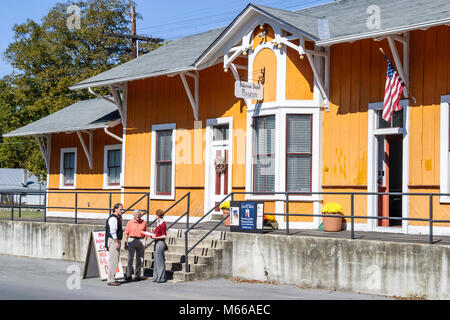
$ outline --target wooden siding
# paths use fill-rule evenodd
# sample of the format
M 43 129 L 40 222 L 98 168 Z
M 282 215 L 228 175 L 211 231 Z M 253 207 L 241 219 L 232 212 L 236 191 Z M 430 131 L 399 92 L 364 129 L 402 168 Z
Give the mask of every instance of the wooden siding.
M 380 42 L 367 39 L 350 43 L 332 45 L 331 50 L 330 112 L 324 112 L 323 137 L 323 181 L 324 191 L 335 191 L 327 186 L 350 186 L 359 187 L 367 185 L 368 103 L 383 101 L 386 72 L 386 61 L 379 51 L 381 46 L 392 61 L 393 59 L 386 39 Z M 411 101 L 410 111 L 409 148 L 410 172 L 408 184 L 417 187 L 410 192 L 416 192 L 418 186 L 440 185 L 440 96 L 450 93 L 450 67 L 448 50 L 449 26 L 432 27 L 425 31 L 411 31 L 410 36 L 410 92 L 418 100 L 414 105 Z M 444 216 L 448 206 L 436 203 L 435 211 L 437 216 Z M 423 217 L 429 214 L 427 210 L 410 210 L 410 214 Z M 403 56 L 402 49 L 398 44 L 399 56 Z
M 66 148 L 77 148 L 76 190 L 65 190 L 60 192 L 84 191 L 82 192 L 116 192 L 120 191 L 120 187 L 115 190 L 103 190 L 104 150 L 104 145 L 116 145 L 121 143 L 107 134 L 102 130 L 95 130 L 93 138 L 93 170 L 89 168 L 88 161 L 78 137 L 76 133 L 67 134 L 63 133 L 56 134 L 52 134 L 52 140 L 50 166 L 48 187 L 51 192 L 59 192 L 60 184 L 60 171 L 61 149 Z M 108 208 L 109 204 L 109 195 L 105 194 L 98 195 L 88 194 L 80 194 L 78 197 L 78 206 L 86 208 Z M 74 194 L 50 193 L 48 199 L 49 207 L 74 207 L 75 203 L 75 198 Z M 122 126 L 120 125 L 109 130 L 118 136 L 122 136 Z M 113 204 L 120 201 L 120 196 L 113 195 L 112 200 Z M 53 209 L 49 211 L 73 211 L 73 209 Z M 83 137 L 88 145 L 89 138 L 87 134 L 83 133 Z

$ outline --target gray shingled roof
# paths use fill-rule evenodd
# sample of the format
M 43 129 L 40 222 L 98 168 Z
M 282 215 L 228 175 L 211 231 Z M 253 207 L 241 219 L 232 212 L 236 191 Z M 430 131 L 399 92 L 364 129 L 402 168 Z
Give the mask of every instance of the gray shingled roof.
M 169 73 L 183 71 L 194 70 L 193 65 L 197 59 L 206 49 L 220 34 L 225 28 L 218 28 L 206 32 L 179 39 L 128 62 L 81 82 L 70 88 L 73 90 L 82 87 L 86 87 L 86 84 L 93 86 L 100 84 L 116 83 L 124 79 L 133 80 L 158 75 L 158 73 Z
M 319 45 L 326 45 L 342 41 L 349 41 L 391 32 L 401 31 L 408 27 L 417 28 L 431 25 L 435 22 L 441 24 L 450 22 L 450 0 L 434 0 L 430 1 L 414 0 L 342 0 L 337 2 L 304 9 L 293 12 L 260 5 L 249 4 L 238 16 L 242 15 L 248 8 L 252 7 L 286 23 L 304 33 Z M 79 89 L 91 86 L 100 86 L 184 71 L 194 70 L 198 59 L 206 54 L 223 36 L 238 19 L 235 19 L 229 26 L 212 30 L 180 39 L 133 60 L 74 85 L 71 89 Z M 376 30 L 370 30 L 367 25 L 367 21 L 370 15 L 367 10 L 370 5 L 376 5 L 380 7 L 381 21 L 381 28 Z M 318 19 L 327 19 L 330 31 L 330 39 L 320 39 Z
M 328 19 L 330 30 L 331 39 L 322 39 L 316 43 L 322 45 L 330 44 L 341 40 L 345 40 L 350 37 L 357 38 L 362 38 L 366 36 L 370 36 L 375 33 L 379 34 L 393 30 L 400 29 L 412 26 L 418 26 L 440 20 L 450 22 L 450 0 L 430 0 L 428 1 L 418 0 L 342 0 L 337 2 L 321 5 L 296 11 L 295 13 L 304 16 L 308 16 L 316 18 L 324 18 Z M 368 18 L 373 14 L 367 12 L 369 6 L 374 5 L 380 7 L 380 14 L 381 22 L 380 29 L 369 29 L 367 25 Z
M 120 115 L 115 105 L 100 98 L 81 101 L 41 119 L 2 136 L 5 137 L 13 137 L 37 135 L 43 134 L 65 132 L 103 128 L 112 122 L 120 119 Z

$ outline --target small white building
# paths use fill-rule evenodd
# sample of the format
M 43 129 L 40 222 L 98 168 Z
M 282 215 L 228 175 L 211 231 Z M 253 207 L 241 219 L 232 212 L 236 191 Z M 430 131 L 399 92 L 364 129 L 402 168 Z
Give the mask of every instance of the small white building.
M 21 203 L 23 205 L 45 205 L 45 198 L 44 194 L 46 190 L 46 182 L 39 182 L 36 176 L 29 174 L 28 170 L 24 169 L 14 169 L 0 168 L 0 204 L 11 204 L 11 202 L 17 204 Z

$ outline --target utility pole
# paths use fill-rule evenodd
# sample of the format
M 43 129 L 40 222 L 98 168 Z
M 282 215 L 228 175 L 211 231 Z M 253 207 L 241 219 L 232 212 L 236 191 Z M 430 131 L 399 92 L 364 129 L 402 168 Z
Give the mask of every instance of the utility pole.
M 104 34 L 111 37 L 127 39 L 131 44 L 132 59 L 138 58 L 139 50 L 138 45 L 138 41 L 142 41 L 150 43 L 160 43 L 164 41 L 164 39 L 158 38 L 152 38 L 144 36 L 138 36 L 136 30 L 136 11 L 135 6 L 133 1 L 130 1 L 131 21 L 131 34 L 106 33 Z
M 132 2 L 131 4 L 131 26 L 132 46 L 132 59 L 138 58 L 137 57 L 137 39 L 135 38 L 136 36 L 136 15 L 135 6 Z

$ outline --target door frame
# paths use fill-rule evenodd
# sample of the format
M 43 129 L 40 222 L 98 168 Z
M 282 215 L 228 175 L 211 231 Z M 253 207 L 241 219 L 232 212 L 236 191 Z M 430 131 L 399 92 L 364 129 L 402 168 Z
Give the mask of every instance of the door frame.
M 233 131 L 233 117 L 224 117 L 222 118 L 214 118 L 206 120 L 206 139 L 205 158 L 204 162 L 205 178 L 204 201 L 204 214 L 205 214 L 212 209 L 211 203 L 214 202 L 212 193 L 215 189 L 215 183 L 212 183 L 212 178 L 210 174 L 209 166 L 208 164 L 213 160 L 215 155 L 212 151 L 214 146 L 213 140 L 213 133 L 212 126 L 222 124 L 229 124 L 229 131 L 228 154 L 228 164 L 227 168 L 228 172 L 228 192 L 231 193 L 232 189 L 233 147 L 233 142 L 234 138 Z M 212 218 L 210 214 L 209 219 Z
M 409 148 L 409 132 L 410 112 L 408 99 L 404 99 L 399 101 L 403 109 L 403 128 L 395 128 L 377 129 L 377 115 L 376 111 L 383 108 L 383 102 L 369 103 L 368 110 L 368 173 L 367 177 L 368 185 L 368 192 L 378 192 L 378 187 L 377 181 L 378 177 L 378 147 L 377 136 L 384 135 L 399 135 L 403 137 L 402 172 L 402 193 L 409 193 L 409 163 L 410 159 Z M 402 227 L 398 228 L 378 226 L 378 219 L 368 219 L 367 225 L 367 229 L 372 231 L 395 232 L 408 233 L 408 220 L 402 220 Z M 378 196 L 368 196 L 367 201 L 367 215 L 375 217 L 378 216 Z M 409 196 L 402 196 L 402 218 L 409 218 Z

